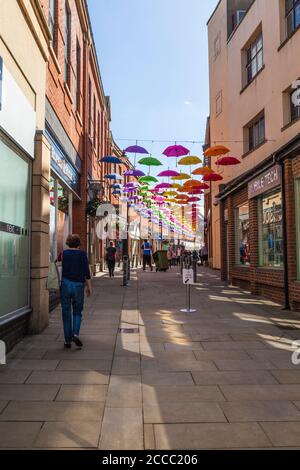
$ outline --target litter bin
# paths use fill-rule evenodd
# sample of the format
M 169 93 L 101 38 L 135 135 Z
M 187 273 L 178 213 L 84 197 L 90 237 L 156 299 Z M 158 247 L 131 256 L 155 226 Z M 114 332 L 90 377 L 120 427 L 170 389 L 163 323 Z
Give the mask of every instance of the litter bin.
M 156 266 L 156 271 L 167 271 L 169 267 L 168 259 L 167 255 L 167 251 L 159 250 L 161 251 L 157 251 L 153 254 L 153 258 Z

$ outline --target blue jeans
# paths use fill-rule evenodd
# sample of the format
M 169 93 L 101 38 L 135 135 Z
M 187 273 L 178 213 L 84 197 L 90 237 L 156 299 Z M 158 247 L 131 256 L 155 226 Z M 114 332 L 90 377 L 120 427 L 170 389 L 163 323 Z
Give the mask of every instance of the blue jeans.
M 74 335 L 79 336 L 82 317 L 82 313 L 84 305 L 84 283 L 74 282 L 67 279 L 63 278 L 61 286 L 61 298 L 62 314 L 64 331 L 65 343 L 71 343 Z

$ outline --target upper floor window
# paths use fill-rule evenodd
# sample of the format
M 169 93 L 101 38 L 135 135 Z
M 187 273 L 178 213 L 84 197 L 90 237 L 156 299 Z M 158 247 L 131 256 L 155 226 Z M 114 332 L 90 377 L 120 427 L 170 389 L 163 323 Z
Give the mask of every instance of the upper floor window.
M 76 108 L 79 113 L 80 113 L 80 106 L 81 100 L 80 102 L 81 96 L 81 49 L 79 41 L 77 39 L 76 56 Z
M 300 0 L 286 0 L 286 20 L 287 36 L 289 37 L 300 25 Z
M 94 95 L 94 101 L 93 105 L 94 109 L 93 116 L 93 142 L 95 149 L 96 147 L 96 137 L 97 139 L 96 132 L 96 124 L 97 126 L 96 119 L 96 98 Z
M 245 153 L 255 150 L 259 146 L 266 141 L 265 132 L 265 116 L 263 111 L 260 114 L 244 127 L 244 143 L 245 141 L 244 149 Z
M 70 87 L 70 72 L 71 50 L 71 13 L 68 5 L 66 1 L 65 4 L 65 14 L 64 35 L 65 44 L 64 55 L 64 75 L 65 81 Z
M 92 89 L 91 80 L 89 77 L 88 95 L 88 103 L 89 109 L 88 114 L 89 112 L 88 126 L 88 130 L 89 136 L 91 136 L 92 130 Z
M 247 72 L 247 82 L 249 83 L 257 74 L 263 67 L 263 37 L 261 32 L 258 37 L 254 40 L 247 50 L 247 62 L 246 66 Z
M 299 91 L 295 90 L 292 90 L 289 95 L 290 101 L 290 121 L 292 122 L 299 119 L 300 117 L 300 103 L 299 98 L 296 97 L 299 96 Z
M 55 37 L 56 37 L 55 31 L 56 23 L 56 6 L 57 0 L 50 0 L 49 7 L 49 27 L 51 35 L 51 39 L 50 42 L 53 49 L 55 49 L 56 45 Z

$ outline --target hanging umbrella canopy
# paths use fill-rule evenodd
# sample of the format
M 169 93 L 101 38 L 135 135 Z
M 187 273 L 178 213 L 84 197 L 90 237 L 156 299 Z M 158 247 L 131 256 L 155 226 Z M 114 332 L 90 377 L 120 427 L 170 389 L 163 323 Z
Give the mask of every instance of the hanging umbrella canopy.
M 196 188 L 191 188 L 188 192 L 188 194 L 193 195 L 199 195 L 204 194 L 202 189 Z
M 195 156 L 186 156 L 178 161 L 178 164 L 181 165 L 185 165 L 190 166 L 200 164 L 202 163 L 202 161 L 199 157 Z
M 218 156 L 225 155 L 230 152 L 230 149 L 222 145 L 217 145 L 209 148 L 204 152 L 204 156 L 207 157 L 213 157 Z
M 125 176 L 129 176 L 138 177 L 145 176 L 145 173 L 140 170 L 136 169 L 130 169 L 126 171 L 123 175 Z
M 210 189 L 210 186 L 203 182 L 204 183 L 202 183 L 196 188 L 190 188 L 192 189 L 205 190 Z
M 180 145 L 175 145 L 167 148 L 162 154 L 168 157 L 178 157 L 176 158 L 183 156 L 188 155 L 189 151 L 188 149 Z
M 117 183 L 114 184 L 110 186 L 112 187 L 112 188 L 116 190 L 123 188 L 122 187 L 122 185 Z
M 178 200 L 187 200 L 188 198 L 188 196 L 182 194 L 181 196 L 180 194 L 176 196 L 175 199 Z
M 196 169 L 191 173 L 194 175 L 198 175 L 203 176 L 214 172 L 215 171 L 207 166 L 203 166 L 205 167 L 200 167 Z
M 179 176 L 179 173 L 175 171 L 171 170 L 166 170 L 162 172 L 157 175 L 159 177 L 169 177 L 167 178 L 172 177 Z
M 171 184 L 167 183 L 161 183 L 157 185 L 156 185 L 154 189 L 167 189 L 171 187 Z
M 157 159 L 153 157 L 147 157 L 142 159 L 138 162 L 140 165 L 149 166 L 162 166 L 162 163 Z
M 118 180 L 120 181 L 124 179 L 123 178 L 121 175 L 117 174 L 108 174 L 104 176 L 105 179 Z
M 121 195 L 121 191 L 120 190 L 116 190 L 112 192 L 112 195 Z
M 126 153 L 130 153 L 145 154 L 149 154 L 149 152 L 144 148 L 137 145 L 132 146 L 128 147 L 123 151 Z
M 164 196 L 176 196 L 177 194 L 177 192 L 175 191 L 169 190 L 165 192 L 164 191 Z
M 106 156 L 97 161 L 100 163 L 118 164 L 122 164 L 123 163 L 122 160 L 121 160 L 115 156 Z
M 240 164 L 241 162 L 241 161 L 234 157 L 230 156 L 223 156 L 216 161 L 216 165 L 227 166 Z
M 198 187 L 201 185 L 201 182 L 197 180 L 189 180 L 184 183 L 183 188 L 188 189 Z
M 197 202 L 201 200 L 199 197 L 190 197 L 188 200 L 189 203 L 193 203 Z
M 213 173 L 209 175 L 205 175 L 203 179 L 203 181 L 208 181 L 215 182 L 223 180 L 223 177 L 220 175 L 216 173 Z
M 190 175 L 189 175 L 185 173 L 180 173 L 179 176 L 175 176 L 171 178 L 172 180 L 176 181 L 180 181 L 189 180 L 191 178 Z
M 171 188 L 177 189 L 181 189 L 182 187 L 183 186 L 177 183 L 172 183 L 171 186 Z
M 149 183 L 154 182 L 154 183 L 158 182 L 158 179 L 154 177 L 149 175 L 150 176 L 144 176 L 138 179 L 142 183 Z

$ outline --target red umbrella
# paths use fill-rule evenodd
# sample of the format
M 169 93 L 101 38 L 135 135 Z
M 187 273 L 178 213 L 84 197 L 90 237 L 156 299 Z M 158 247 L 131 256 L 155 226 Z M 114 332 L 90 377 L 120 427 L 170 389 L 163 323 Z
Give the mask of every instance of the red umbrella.
M 205 175 L 203 179 L 203 181 L 208 181 L 215 182 L 223 180 L 223 177 L 220 175 L 216 173 L 213 173 L 209 175 Z
M 199 197 L 190 197 L 188 200 L 189 203 L 193 202 L 197 202 L 201 200 Z
M 179 157 L 184 156 L 189 154 L 189 150 L 186 148 L 180 145 L 175 145 L 167 148 L 166 150 L 162 153 L 168 157 Z
M 198 188 L 193 188 L 187 192 L 189 193 L 187 194 L 196 195 L 201 195 L 203 194 L 203 190 L 202 190 Z
M 216 161 L 216 165 L 227 166 L 240 164 L 241 162 L 237 158 L 230 156 L 225 156 L 223 157 L 222 157 Z
M 201 190 L 211 189 L 210 188 L 210 186 L 205 183 L 201 183 L 199 187 L 196 189 Z

